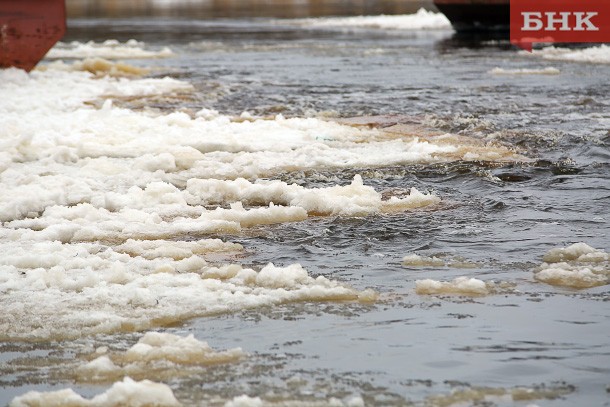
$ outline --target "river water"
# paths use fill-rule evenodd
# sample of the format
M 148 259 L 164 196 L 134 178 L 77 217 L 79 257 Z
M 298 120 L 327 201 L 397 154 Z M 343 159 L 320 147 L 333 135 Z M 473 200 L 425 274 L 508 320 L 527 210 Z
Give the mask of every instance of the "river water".
M 29 76 L 3 71 L 3 151 L 0 168 L 3 172 L 1 290 L 3 341 L 0 345 L 1 405 L 31 390 L 46 392 L 69 388 L 88 399 L 105 392 L 93 405 L 136 404 L 148 395 L 171 402 L 159 388 L 107 390 L 125 376 L 165 384 L 183 405 L 552 406 L 610 406 L 609 222 L 610 196 L 610 47 L 589 45 L 563 50 L 540 48 L 530 56 L 511 47 L 504 38 L 460 38 L 435 14 L 421 12 L 419 19 L 347 19 L 323 17 L 304 19 L 79 18 L 70 20 L 68 37 L 43 64 L 48 67 Z M 150 70 L 145 78 L 92 77 L 65 67 L 96 55 Z M 151 331 L 173 334 L 164 346 L 150 353 L 130 348 Z M 67 393 L 30 396 L 44 405 L 66 402 Z M 215 349 L 201 357 L 201 344 L 181 345 L 188 333 Z M 216 267 L 229 262 L 251 270 L 255 278 Z M 208 249 L 209 239 L 221 239 L 236 245 Z M 262 269 L 269 261 L 281 268 L 264 275 Z M 303 277 L 295 262 L 320 281 Z M 240 201 L 254 217 L 229 204 Z M 160 58 L 136 58 L 143 49 Z M 548 256 L 549 250 L 585 243 Z M 476 279 L 450 285 L 459 276 Z M 182 82 L 161 82 L 165 75 Z M 556 278 L 541 275 L 553 269 Z

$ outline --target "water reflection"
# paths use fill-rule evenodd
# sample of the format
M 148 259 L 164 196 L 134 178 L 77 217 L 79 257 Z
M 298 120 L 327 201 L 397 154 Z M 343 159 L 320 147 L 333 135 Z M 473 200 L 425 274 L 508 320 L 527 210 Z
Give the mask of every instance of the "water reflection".
M 515 48 L 509 41 L 509 31 L 488 31 L 486 32 L 454 32 L 452 36 L 442 39 L 435 44 L 435 49 L 440 52 L 451 51 L 457 48 L 469 48 L 473 49 L 494 48 L 501 50 L 511 50 Z

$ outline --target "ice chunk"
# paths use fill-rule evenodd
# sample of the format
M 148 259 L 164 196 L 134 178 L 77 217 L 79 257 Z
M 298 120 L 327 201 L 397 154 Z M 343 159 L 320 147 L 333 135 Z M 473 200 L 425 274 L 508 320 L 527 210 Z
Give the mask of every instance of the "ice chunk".
M 147 332 L 138 342 L 125 352 L 108 352 L 77 368 L 78 380 L 90 382 L 111 382 L 126 376 L 141 379 L 154 377 L 156 380 L 173 377 L 179 374 L 186 375 L 196 366 L 207 366 L 238 361 L 246 354 L 239 348 L 230 349 L 225 351 L 215 351 L 207 343 L 195 339 L 192 334 L 184 337 L 167 333 L 153 332 Z
M 580 243 L 573 244 L 564 248 L 556 248 L 549 251 L 544 255 L 543 260 L 548 263 L 557 263 L 566 261 L 579 262 L 595 262 L 593 263 L 609 261 L 610 257 L 606 251 L 598 250 L 582 242 Z
M 157 360 L 164 360 L 179 364 L 208 364 L 217 363 L 235 360 L 241 358 L 244 354 L 239 347 L 228 351 L 220 352 L 214 351 L 206 342 L 202 342 L 194 338 L 192 334 L 185 337 L 181 337 L 173 334 L 156 332 L 148 332 L 133 346 L 125 353 L 124 360 L 129 363 L 140 362 L 149 362 Z
M 441 267 L 445 265 L 445 262 L 441 259 L 434 257 L 421 256 L 416 254 L 412 254 L 404 257 L 403 256 L 402 263 L 404 266 L 413 267 Z
M 179 406 L 180 404 L 173 394 L 172 390 L 167 385 L 146 380 L 137 382 L 127 377 L 123 381 L 117 382 L 105 392 L 96 396 L 92 399 L 86 399 L 69 389 L 57 391 L 45 392 L 32 391 L 13 399 L 9 405 L 11 407 L 35 407 L 39 406 L 52 407 L 105 407 L 128 406 L 138 407 L 151 406 Z
M 386 201 L 382 201 L 382 196 L 370 186 L 364 186 L 361 176 L 356 175 L 350 185 L 313 189 L 308 189 L 295 184 L 289 185 L 280 181 L 252 183 L 242 178 L 232 181 L 226 181 L 214 179 L 190 179 L 187 183 L 187 201 L 192 204 L 198 204 L 205 205 L 236 201 L 252 204 L 267 204 L 271 202 L 284 205 L 301 207 L 311 214 L 320 215 L 347 215 L 354 216 L 416 208 L 435 204 L 440 202 L 440 198 L 432 194 L 423 194 L 412 187 L 409 196 L 402 198 L 392 197 Z
M 596 249 L 586 244 L 581 242 L 562 248 L 557 248 L 549 250 L 543 257 L 544 263 L 535 270 L 534 278 L 539 281 L 549 284 L 574 288 L 587 288 L 609 284 L 610 282 L 610 255 L 604 251 Z
M 608 276 L 600 272 L 597 273 L 586 267 L 574 267 L 567 263 L 558 263 L 553 266 L 549 266 L 544 268 L 535 274 L 535 279 L 548 284 L 562 286 L 577 288 L 586 288 L 608 284 Z
M 472 295 L 487 295 L 491 292 L 488 286 L 484 281 L 474 278 L 470 278 L 462 276 L 457 278 L 450 282 L 437 281 L 432 279 L 418 280 L 416 282 L 416 294 L 449 294 Z

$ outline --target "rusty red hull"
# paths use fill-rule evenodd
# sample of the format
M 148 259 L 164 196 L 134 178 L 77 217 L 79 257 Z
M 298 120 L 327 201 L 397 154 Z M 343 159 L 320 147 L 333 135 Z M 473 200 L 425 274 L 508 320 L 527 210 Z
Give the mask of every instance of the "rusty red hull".
M 34 68 L 54 44 L 62 38 L 66 30 L 65 0 L 0 0 L 0 67 L 16 67 L 29 71 Z

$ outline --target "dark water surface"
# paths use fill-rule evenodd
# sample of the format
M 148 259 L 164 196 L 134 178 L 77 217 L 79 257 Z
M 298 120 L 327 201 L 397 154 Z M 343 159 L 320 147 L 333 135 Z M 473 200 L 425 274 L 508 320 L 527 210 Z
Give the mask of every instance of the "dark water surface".
M 506 398 L 466 399 L 462 405 L 610 406 L 610 292 L 607 285 L 579 291 L 535 282 L 532 271 L 549 249 L 579 242 L 604 250 L 609 250 L 610 170 L 610 65 L 554 61 L 521 55 L 502 40 L 461 39 L 451 31 L 393 31 L 374 29 L 316 29 L 282 20 L 201 20 L 137 19 L 71 19 L 68 40 L 138 39 L 150 46 L 169 46 L 177 55 L 171 59 L 134 61 L 195 84 L 196 97 L 160 108 L 212 108 L 234 116 L 246 110 L 256 115 L 317 116 L 351 116 L 393 114 L 414 116 L 445 131 L 498 141 L 519 149 L 532 162 L 516 164 L 457 163 L 285 174 L 279 178 L 310 187 L 348 183 L 356 172 L 378 190 L 409 187 L 436 192 L 444 202 L 442 209 L 360 218 L 323 218 L 261 228 L 231 239 L 247 248 L 246 265 L 300 263 L 314 275 L 324 275 L 361 289 L 369 287 L 381 292 L 381 301 L 373 305 L 335 304 L 291 304 L 195 320 L 168 332 L 192 333 L 217 348 L 242 347 L 251 356 L 239 364 L 213 367 L 200 376 L 177 379 L 168 383 L 183 403 L 222 405 L 221 401 L 244 394 L 265 399 L 318 400 L 361 395 L 366 405 L 450 405 L 449 401 L 428 398 L 472 388 L 509 389 L 519 386 L 548 390 L 546 398 L 513 402 Z M 415 279 L 449 280 L 462 275 L 514 284 L 509 292 L 484 297 L 418 296 L 414 291 Z M 86 395 L 102 391 L 54 379 L 52 370 L 25 369 L 3 378 L 2 403 L 27 390 L 70 387 Z M 466 261 L 475 265 L 467 269 L 455 267 L 408 268 L 401 265 L 402 256 L 413 253 Z M 37 345 L 15 345 L 14 354 L 3 348 L 2 362 L 18 355 L 71 357 L 61 344 L 49 344 L 47 350 Z M 489 70 L 552 67 L 559 69 L 560 75 L 490 75 Z M 99 341 L 134 343 L 138 335 L 124 335 Z

